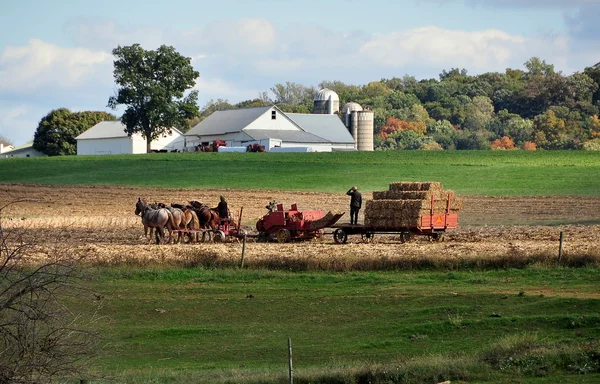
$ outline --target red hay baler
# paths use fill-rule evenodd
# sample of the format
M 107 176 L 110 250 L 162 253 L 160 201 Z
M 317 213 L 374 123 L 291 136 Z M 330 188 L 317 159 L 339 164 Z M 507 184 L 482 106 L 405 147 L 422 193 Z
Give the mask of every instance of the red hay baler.
M 266 215 L 259 219 L 256 225 L 260 237 L 267 239 L 275 238 L 278 242 L 283 243 L 288 242 L 293 239 L 307 239 L 316 238 L 322 236 L 323 228 L 329 227 L 334 224 L 341 218 L 344 213 L 336 213 L 328 212 L 326 216 L 322 210 L 298 211 L 297 204 L 293 203 L 290 209 L 284 209 L 283 204 L 276 204 Z

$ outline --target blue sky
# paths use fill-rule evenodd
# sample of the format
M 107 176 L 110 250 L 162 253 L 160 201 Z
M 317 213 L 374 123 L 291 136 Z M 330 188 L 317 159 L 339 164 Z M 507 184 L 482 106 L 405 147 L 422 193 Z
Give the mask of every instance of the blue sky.
M 172 45 L 181 53 L 193 59 L 192 63 L 200 73 L 196 86 L 201 107 L 210 99 L 226 99 L 233 103 L 252 98 L 276 84 L 290 81 L 314 87 L 324 80 L 339 80 L 350 84 L 361 85 L 384 78 L 412 75 L 418 78 L 437 78 L 443 69 L 465 68 L 472 74 L 523 67 L 523 63 L 533 56 L 542 58 L 566 74 L 570 74 L 600 61 L 600 29 L 596 27 L 600 11 L 600 0 L 369 0 L 306 0 L 302 1 L 272 0 L 171 1 L 133 0 L 76 1 L 4 0 L 0 6 L 0 135 L 18 146 L 30 141 L 41 118 L 53 109 L 64 107 L 74 110 L 109 110 L 106 106 L 108 98 L 114 93 L 111 50 L 117 46 L 139 43 L 146 49 L 155 49 L 162 44 Z

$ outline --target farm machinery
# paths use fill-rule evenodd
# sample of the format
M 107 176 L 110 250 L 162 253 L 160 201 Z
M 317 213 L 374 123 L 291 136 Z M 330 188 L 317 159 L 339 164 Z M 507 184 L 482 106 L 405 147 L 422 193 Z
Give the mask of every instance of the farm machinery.
M 256 222 L 256 228 L 259 234 L 259 238 L 264 240 L 275 239 L 280 243 L 284 243 L 298 239 L 309 239 L 322 237 L 323 229 L 333 225 L 342 217 L 344 213 L 335 213 L 329 212 L 326 214 L 321 210 L 299 211 L 296 203 L 292 204 L 290 209 L 284 209 L 283 204 L 277 204 L 273 203 L 268 206 L 269 212 Z

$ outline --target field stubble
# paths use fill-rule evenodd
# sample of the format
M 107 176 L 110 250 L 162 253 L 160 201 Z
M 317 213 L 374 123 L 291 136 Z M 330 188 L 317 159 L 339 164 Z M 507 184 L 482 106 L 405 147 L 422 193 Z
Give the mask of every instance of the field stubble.
M 534 263 L 556 262 L 560 231 L 564 233 L 564 262 L 573 265 L 595 263 L 600 259 L 600 224 L 575 224 L 547 225 L 561 223 L 594 222 L 599 219 L 600 197 L 570 197 L 566 196 L 510 198 L 477 196 L 464 196 L 466 209 L 460 214 L 460 228 L 448 233 L 444 242 L 433 243 L 423 236 L 401 245 L 395 236 L 376 236 L 374 243 L 363 243 L 359 237 L 350 237 L 348 244 L 335 245 L 327 232 L 323 239 L 286 244 L 248 242 L 245 255 L 245 266 L 302 270 L 322 269 L 333 270 L 402 269 L 442 267 L 451 269 L 470 266 L 489 267 L 517 267 Z M 138 197 L 159 202 L 185 202 L 193 199 L 217 206 L 219 195 L 225 195 L 233 213 L 243 207 L 243 224 L 251 227 L 266 212 L 265 205 L 269 200 L 277 200 L 287 206 L 296 201 L 300 209 L 346 210 L 347 201 L 345 194 L 303 192 L 194 189 L 172 189 L 96 186 L 78 187 L 5 184 L 0 187 L 0 206 L 24 199 L 3 209 L 3 227 L 18 229 L 25 240 L 42 239 L 49 246 L 55 243 L 70 247 L 86 255 L 88 262 L 99 265 L 146 265 L 159 264 L 217 266 L 236 266 L 241 256 L 241 243 L 235 240 L 222 244 L 203 243 L 160 246 L 149 244 L 144 237 L 140 219 L 134 215 L 134 206 Z M 546 225 L 513 225 L 539 222 Z

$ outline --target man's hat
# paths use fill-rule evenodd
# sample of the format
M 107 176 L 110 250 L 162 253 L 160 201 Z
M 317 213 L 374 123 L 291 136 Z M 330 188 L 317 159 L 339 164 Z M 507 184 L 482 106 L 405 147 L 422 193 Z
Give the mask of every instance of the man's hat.
M 358 186 L 354 186 L 350 189 L 355 190 L 359 189 L 356 187 Z

